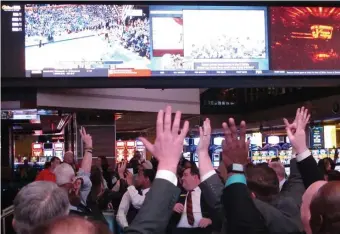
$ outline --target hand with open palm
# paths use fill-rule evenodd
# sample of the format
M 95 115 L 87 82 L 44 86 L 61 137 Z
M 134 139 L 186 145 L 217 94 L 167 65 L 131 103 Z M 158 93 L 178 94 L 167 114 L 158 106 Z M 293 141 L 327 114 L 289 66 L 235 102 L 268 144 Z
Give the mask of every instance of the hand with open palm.
M 208 153 L 209 148 L 211 141 L 211 127 L 210 120 L 207 118 L 204 122 L 202 127 L 199 128 L 200 134 L 200 140 L 198 144 L 197 149 L 198 153 L 201 152 Z
M 230 118 L 228 124 L 223 122 L 222 126 L 224 130 L 225 138 L 222 144 L 222 154 L 224 165 L 227 167 L 234 163 L 245 165 L 248 163 L 249 151 L 249 141 L 246 142 L 246 125 L 245 121 L 241 121 L 240 125 L 239 138 L 238 137 L 238 133 L 234 118 Z
M 310 114 L 308 114 L 308 110 L 303 107 L 297 109 L 296 115 L 295 119 L 293 123 L 289 123 L 289 121 L 288 120 L 284 118 L 284 122 L 286 126 L 286 129 L 288 137 L 292 146 L 296 151 L 297 154 L 300 154 L 307 150 L 308 150 L 306 140 L 306 134 L 305 130 L 310 118 Z
M 143 143 L 148 151 L 159 161 L 158 170 L 170 170 L 176 174 L 177 170 L 177 166 L 182 154 L 183 148 L 183 143 L 189 129 L 189 122 L 185 121 L 182 129 L 180 130 L 181 114 L 180 110 L 176 112 L 174 120 L 172 124 L 172 110 L 170 106 L 168 106 L 165 111 L 161 110 L 158 113 L 156 127 L 156 139 L 153 145 L 146 139 L 142 137 L 140 139 Z
M 83 127 L 81 127 L 80 131 L 80 135 L 83 142 L 85 146 L 85 148 L 91 148 L 92 146 L 92 136 L 85 131 L 87 130 Z

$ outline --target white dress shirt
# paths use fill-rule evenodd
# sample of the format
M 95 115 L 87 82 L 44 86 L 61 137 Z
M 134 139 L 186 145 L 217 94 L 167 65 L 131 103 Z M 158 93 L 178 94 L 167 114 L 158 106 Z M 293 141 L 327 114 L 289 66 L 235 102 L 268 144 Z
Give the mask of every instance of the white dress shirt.
M 283 186 L 286 181 L 286 179 L 284 179 L 279 182 L 280 191 L 281 191 Z
M 142 191 L 142 195 L 139 194 L 137 188 L 136 190 L 135 186 L 129 186 L 127 190 L 127 191 L 129 194 L 131 201 L 132 205 L 137 209 L 140 209 L 142 206 L 144 202 L 146 194 L 150 189 L 150 188 L 143 189 Z
M 182 212 L 181 218 L 177 226 L 177 227 L 182 228 L 197 228 L 201 219 L 202 219 L 201 202 L 201 189 L 198 187 L 197 187 L 191 192 L 192 198 L 192 203 L 194 219 L 194 223 L 192 227 L 188 222 L 187 215 L 187 197 L 185 201 L 183 213 Z
M 177 227 L 188 228 L 194 228 L 198 227 L 198 222 L 202 219 L 201 202 L 201 189 L 197 186 L 192 193 L 192 198 L 193 212 L 195 221 L 193 226 L 189 225 L 187 218 L 186 209 L 186 202 L 185 200 L 184 209 L 181 219 L 177 226 Z M 178 180 L 176 174 L 170 171 L 166 170 L 158 170 L 155 178 L 159 179 L 163 179 L 168 181 L 176 186 L 177 186 Z M 206 174 L 201 176 L 201 182 L 203 182 L 208 179 L 212 176 L 216 174 L 215 170 L 212 170 L 207 173 Z
M 128 191 L 126 192 L 125 192 L 120 203 L 117 214 L 117 221 L 119 225 L 123 228 L 128 227 L 128 222 L 126 217 L 130 207 L 131 201 L 131 199 Z

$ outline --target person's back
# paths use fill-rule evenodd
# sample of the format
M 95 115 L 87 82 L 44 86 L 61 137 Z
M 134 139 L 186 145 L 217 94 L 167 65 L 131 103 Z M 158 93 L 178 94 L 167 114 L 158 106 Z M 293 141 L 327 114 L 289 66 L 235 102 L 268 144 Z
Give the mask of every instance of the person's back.
M 43 181 L 37 181 L 32 183 L 31 183 L 22 188 L 15 198 L 13 203 L 14 205 L 14 213 L 13 226 L 15 230 L 18 234 L 26 233 L 37 226 L 48 221 L 58 217 L 68 215 L 70 205 L 67 193 L 62 189 L 58 187 L 55 183 Z
M 280 191 L 278 178 L 274 170 L 267 165 L 250 165 L 246 168 L 245 172 L 247 179 L 247 184 L 249 189 L 255 198 L 254 203 L 265 219 L 267 227 L 273 233 L 300 233 L 302 230 L 302 223 L 301 223 L 299 206 L 292 197 L 283 195 Z

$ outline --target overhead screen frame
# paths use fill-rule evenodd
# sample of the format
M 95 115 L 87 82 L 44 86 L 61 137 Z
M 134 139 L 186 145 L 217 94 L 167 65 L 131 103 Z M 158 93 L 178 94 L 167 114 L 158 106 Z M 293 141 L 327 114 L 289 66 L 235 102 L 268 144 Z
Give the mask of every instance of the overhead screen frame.
M 105 77 L 49 77 L 39 78 L 17 77 L 2 77 L 2 87 L 16 87 L 39 88 L 106 88 L 110 87 L 115 88 L 205 88 L 233 87 L 237 88 L 246 87 L 266 87 L 270 86 L 281 87 L 329 87 L 340 86 L 340 75 L 326 76 L 322 75 L 306 76 L 302 75 L 294 76 L 281 75 L 269 76 L 236 76 L 232 75 L 224 76 L 181 76 L 177 75 L 173 77 L 162 76 L 109 78 Z M 114 5 L 181 5 L 224 6 L 262 6 L 267 7 L 267 17 L 269 17 L 269 7 L 288 6 L 307 7 L 305 6 L 317 7 L 321 5 L 327 7 L 337 6 L 335 2 L 290 2 L 284 1 L 240 2 L 228 2 L 202 1 L 197 2 L 185 1 L 167 1 L 161 2 L 145 1 L 117 1 Z M 5 1 L 1 4 L 97 4 L 108 4 L 111 2 L 101 1 L 86 2 L 82 1 L 49 1 L 36 2 L 30 1 Z M 267 22 L 268 27 L 268 31 L 270 31 L 271 24 Z M 268 32 L 268 43 L 270 43 L 270 35 Z M 269 48 L 268 53 L 270 59 L 271 53 Z

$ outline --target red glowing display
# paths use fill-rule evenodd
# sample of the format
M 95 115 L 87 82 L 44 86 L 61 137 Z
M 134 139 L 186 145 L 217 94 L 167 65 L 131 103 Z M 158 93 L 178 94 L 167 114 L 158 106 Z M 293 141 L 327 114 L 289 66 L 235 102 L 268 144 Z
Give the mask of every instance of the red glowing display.
M 340 69 L 340 7 L 270 7 L 271 25 L 271 65 L 273 70 L 317 70 L 319 69 L 336 70 Z

